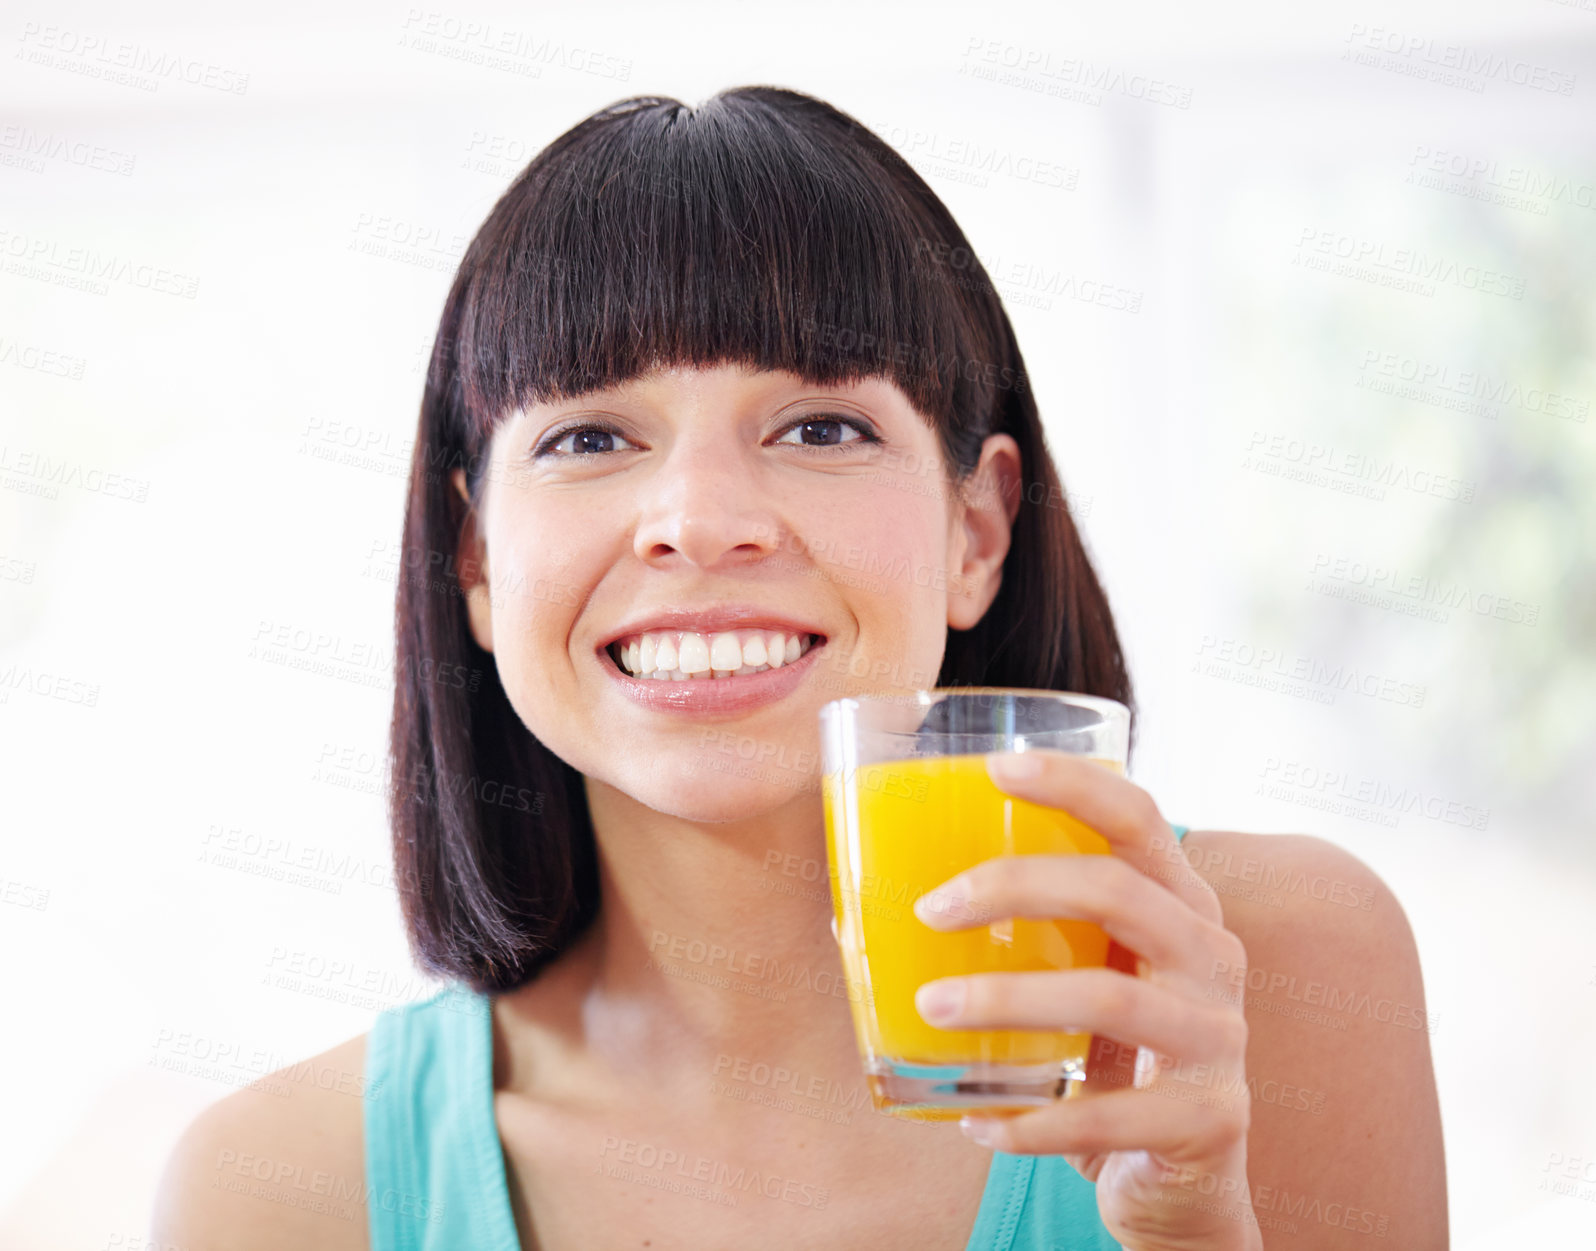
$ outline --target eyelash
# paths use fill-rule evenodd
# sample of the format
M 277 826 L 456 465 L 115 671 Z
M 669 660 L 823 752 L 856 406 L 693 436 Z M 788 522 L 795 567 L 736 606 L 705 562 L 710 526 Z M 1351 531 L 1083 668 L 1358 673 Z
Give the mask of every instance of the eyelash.
M 786 445 L 802 447 L 808 450 L 826 452 L 832 449 L 854 447 L 860 444 L 879 443 L 883 440 L 868 424 L 859 419 L 829 414 L 810 414 L 796 419 L 777 432 L 779 437 L 805 424 L 835 423 L 850 426 L 862 436 L 859 440 L 835 444 L 810 445 L 800 444 Z M 607 433 L 619 438 L 626 438 L 624 432 L 608 422 L 590 420 L 558 429 L 544 438 L 533 451 L 534 459 L 553 453 L 553 448 L 572 434 L 593 431 Z M 559 455 L 586 458 L 609 453 L 562 453 Z

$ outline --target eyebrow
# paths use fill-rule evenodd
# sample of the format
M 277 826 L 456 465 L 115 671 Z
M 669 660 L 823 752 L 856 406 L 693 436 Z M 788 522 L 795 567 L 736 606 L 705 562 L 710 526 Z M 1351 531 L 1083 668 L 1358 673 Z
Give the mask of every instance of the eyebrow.
M 777 379 L 779 384 L 771 389 L 798 391 L 826 391 L 848 398 L 862 391 L 874 391 L 891 380 L 878 377 L 863 377 L 834 380 L 823 383 L 812 382 L 788 371 L 751 368 L 742 373 L 740 380 Z M 537 405 L 533 407 L 561 407 L 571 405 L 600 407 L 609 402 L 621 402 L 639 398 L 639 393 L 649 387 L 642 374 L 624 382 Z

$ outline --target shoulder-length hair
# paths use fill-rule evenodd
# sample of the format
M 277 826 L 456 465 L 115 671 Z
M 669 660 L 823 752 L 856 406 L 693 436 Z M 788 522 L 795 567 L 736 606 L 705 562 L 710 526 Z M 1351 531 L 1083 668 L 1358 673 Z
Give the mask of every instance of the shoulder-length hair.
M 665 97 L 635 97 L 599 110 L 554 140 L 513 180 L 469 245 L 448 294 L 429 362 L 409 478 L 398 594 L 389 806 L 399 898 L 413 954 L 423 970 L 492 994 L 525 984 L 579 934 L 599 908 L 595 845 L 581 775 L 534 738 L 512 709 L 490 656 L 474 643 L 454 561 L 467 506 L 450 484 L 451 469 L 464 468 L 473 502 L 479 501 L 493 428 L 514 409 L 628 381 L 657 364 L 741 363 L 788 371 L 821 386 L 873 375 L 893 381 L 935 429 L 953 489 L 967 480 L 988 434 L 1008 432 L 1023 455 L 1023 487 L 997 599 L 974 629 L 950 632 L 937 686 L 1009 686 L 1076 691 L 1132 703 L 1129 678 L 1106 596 L 1085 553 L 1051 457 L 1010 321 L 981 264 L 945 206 L 903 159 L 866 127 L 818 98 L 760 85 L 725 91 L 695 108 Z

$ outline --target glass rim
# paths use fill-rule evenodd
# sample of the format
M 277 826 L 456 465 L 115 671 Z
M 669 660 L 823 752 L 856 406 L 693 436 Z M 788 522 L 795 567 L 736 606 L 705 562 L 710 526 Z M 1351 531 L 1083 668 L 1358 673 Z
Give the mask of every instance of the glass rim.
M 837 698 L 826 702 L 820 709 L 821 718 L 828 719 L 841 713 L 846 705 L 857 709 L 867 704 L 875 704 L 887 706 L 928 708 L 946 698 L 967 695 L 1008 695 L 1031 698 L 1054 698 L 1061 702 L 1097 709 L 1107 722 L 1129 721 L 1130 711 L 1127 705 L 1115 699 L 1078 692 L 1038 688 L 981 686 L 941 688 L 921 688 L 911 692 L 865 693 Z M 911 731 L 878 731 L 874 733 L 915 733 Z

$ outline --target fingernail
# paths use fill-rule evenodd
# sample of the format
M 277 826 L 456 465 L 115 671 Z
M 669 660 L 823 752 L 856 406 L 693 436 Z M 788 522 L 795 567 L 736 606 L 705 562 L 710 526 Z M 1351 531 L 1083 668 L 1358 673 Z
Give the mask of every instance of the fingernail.
M 966 995 L 963 980 L 953 979 L 927 983 L 917 990 L 915 1000 L 917 1009 L 923 1018 L 929 1022 L 949 1021 L 957 1017 L 963 1007 Z
M 946 920 L 960 918 L 968 913 L 969 905 L 962 878 L 957 877 L 919 897 L 913 905 L 914 914 L 925 923 L 934 925 Z
M 982 1146 L 992 1146 L 999 1124 L 996 1120 L 965 1116 L 959 1121 L 959 1128 L 969 1138 Z
M 1023 780 L 1039 776 L 1042 769 L 1042 761 L 1030 753 L 991 753 L 986 757 L 989 770 L 994 776 L 1007 780 Z

